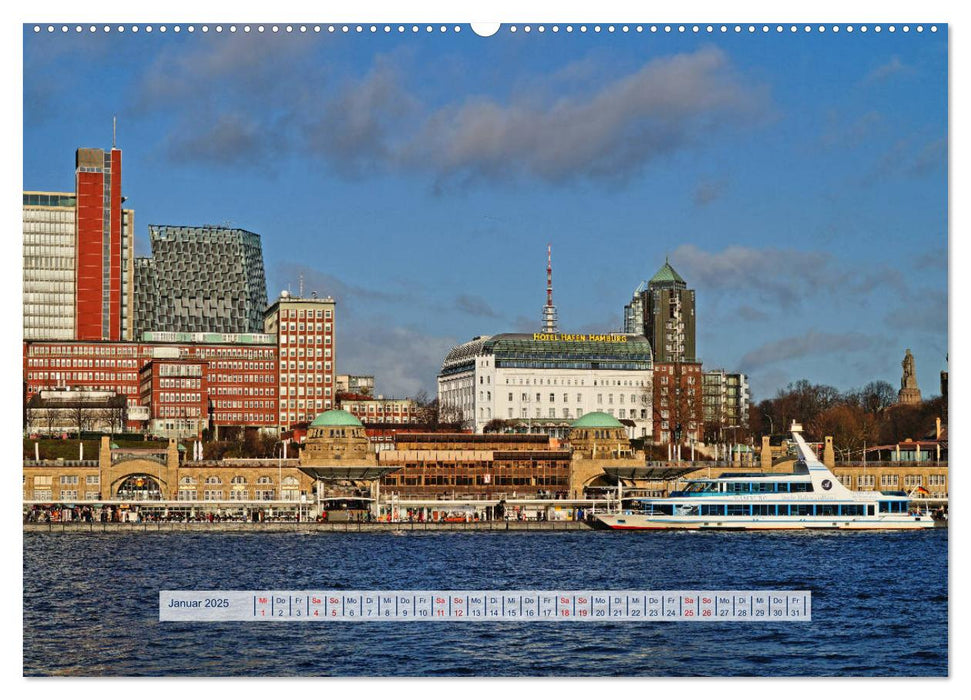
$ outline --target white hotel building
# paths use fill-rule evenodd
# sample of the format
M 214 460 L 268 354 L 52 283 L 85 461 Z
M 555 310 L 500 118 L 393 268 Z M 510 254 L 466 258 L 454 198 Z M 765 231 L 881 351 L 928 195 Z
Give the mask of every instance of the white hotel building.
M 478 337 L 451 350 L 445 358 L 437 381 L 441 420 L 461 422 L 479 434 L 492 419 L 513 421 L 529 431 L 565 437 L 572 422 L 584 414 L 596 411 L 608 413 L 625 423 L 631 437 L 650 437 L 652 433 L 652 352 L 648 340 L 643 335 L 615 334 L 510 333 Z

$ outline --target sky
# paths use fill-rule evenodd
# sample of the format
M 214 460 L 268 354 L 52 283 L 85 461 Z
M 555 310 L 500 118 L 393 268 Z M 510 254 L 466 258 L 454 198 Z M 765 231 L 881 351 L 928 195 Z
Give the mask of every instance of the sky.
M 877 379 L 899 385 L 904 350 L 912 348 L 924 397 L 937 394 L 948 347 L 947 310 L 947 32 L 757 33 L 545 32 L 503 29 L 486 39 L 462 26 L 462 32 L 271 34 L 218 32 L 56 33 L 24 31 L 24 189 L 71 191 L 76 147 L 111 147 L 113 115 L 123 156 L 123 192 L 135 213 L 137 254 L 149 254 L 148 224 L 230 224 L 261 234 L 271 302 L 284 288 L 333 296 L 338 302 L 337 372 L 375 374 L 378 393 L 399 396 L 435 391 L 435 377 L 449 347 L 481 334 L 539 330 L 545 297 L 546 245 L 553 248 L 554 299 L 564 333 L 621 330 L 623 309 L 634 289 L 668 259 L 697 293 L 697 351 L 705 367 L 747 372 L 756 402 L 801 378 L 847 390 Z

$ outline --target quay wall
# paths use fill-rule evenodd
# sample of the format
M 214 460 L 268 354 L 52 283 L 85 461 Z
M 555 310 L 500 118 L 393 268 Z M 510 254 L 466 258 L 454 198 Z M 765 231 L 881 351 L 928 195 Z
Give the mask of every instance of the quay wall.
M 511 521 L 496 520 L 464 523 L 406 522 L 393 523 L 381 522 L 369 523 L 347 522 L 268 522 L 258 523 L 233 521 L 229 522 L 188 522 L 166 521 L 133 523 L 113 522 L 71 522 L 23 523 L 23 533 L 43 533 L 86 534 L 91 533 L 124 534 L 167 532 L 216 533 L 246 533 L 265 532 L 310 534 L 336 532 L 449 532 L 472 531 L 569 531 L 592 530 L 592 525 L 583 521 Z

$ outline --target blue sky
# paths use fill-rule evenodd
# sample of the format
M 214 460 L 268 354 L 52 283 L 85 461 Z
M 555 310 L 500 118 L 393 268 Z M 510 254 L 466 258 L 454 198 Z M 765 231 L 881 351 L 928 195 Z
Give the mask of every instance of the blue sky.
M 432 389 L 446 349 L 477 334 L 538 329 L 545 292 L 546 243 L 553 244 L 555 301 L 563 331 L 616 330 L 632 290 L 669 258 L 698 297 L 698 351 L 706 366 L 747 371 L 757 401 L 801 377 L 847 389 L 878 378 L 897 384 L 904 350 L 912 347 L 924 396 L 936 394 L 947 351 L 947 32 L 754 34 L 509 33 L 481 39 L 465 28 L 462 33 L 273 35 L 197 33 L 24 34 L 24 189 L 71 190 L 76 146 L 109 147 L 112 115 L 118 115 L 118 144 L 124 151 L 124 193 L 135 213 L 139 253 L 148 254 L 147 225 L 230 223 L 262 234 L 270 297 L 287 287 L 333 295 L 339 301 L 338 371 L 375 373 L 379 392 L 401 395 Z

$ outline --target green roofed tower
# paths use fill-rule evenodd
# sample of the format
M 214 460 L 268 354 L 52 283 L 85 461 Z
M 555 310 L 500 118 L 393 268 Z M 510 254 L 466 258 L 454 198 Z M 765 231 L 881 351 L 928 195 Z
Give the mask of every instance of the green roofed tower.
M 648 338 L 654 353 L 654 362 L 659 363 L 696 361 L 695 290 L 687 288 L 687 284 L 666 258 L 664 264 L 649 281 L 641 283 L 635 290 L 631 301 L 624 309 L 625 332 L 642 334 Z

